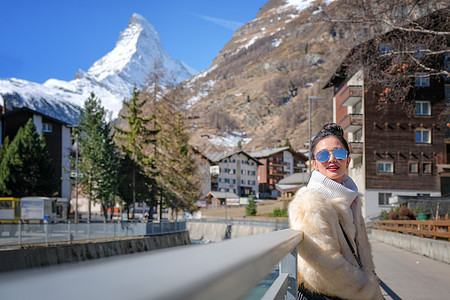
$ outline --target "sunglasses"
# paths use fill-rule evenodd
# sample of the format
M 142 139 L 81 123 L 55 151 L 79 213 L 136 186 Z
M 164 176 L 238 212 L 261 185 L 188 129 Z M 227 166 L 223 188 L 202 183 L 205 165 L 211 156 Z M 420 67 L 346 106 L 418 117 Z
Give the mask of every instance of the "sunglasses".
M 348 152 L 344 149 L 339 148 L 332 151 L 323 150 L 318 152 L 315 156 L 316 160 L 323 163 L 328 161 L 330 157 L 330 153 L 332 153 L 334 157 L 338 160 L 343 160 L 347 158 L 348 156 Z

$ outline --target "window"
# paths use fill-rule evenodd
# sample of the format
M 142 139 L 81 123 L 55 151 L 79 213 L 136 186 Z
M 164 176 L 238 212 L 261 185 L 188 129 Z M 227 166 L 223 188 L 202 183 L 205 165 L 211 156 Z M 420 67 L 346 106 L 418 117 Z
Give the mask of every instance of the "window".
M 388 56 L 392 55 L 393 49 L 392 51 L 392 46 L 388 45 L 381 45 L 380 47 L 380 51 L 382 56 Z
M 444 58 L 444 68 L 446 71 L 450 71 L 450 53 L 445 53 Z
M 52 124 L 47 123 L 43 123 L 42 126 L 43 126 L 42 129 L 43 132 L 50 133 L 52 132 Z
M 414 48 L 416 52 L 414 53 L 414 57 L 419 58 L 423 57 L 428 54 L 427 53 L 427 51 L 426 53 L 427 47 L 422 45 L 416 45 Z
M 415 104 L 415 114 L 421 116 L 427 116 L 431 115 L 431 105 L 429 101 L 416 101 Z
M 430 85 L 430 79 L 428 75 L 424 74 L 416 74 L 415 77 L 415 86 L 420 87 L 429 87 Z
M 432 174 L 432 164 L 430 163 L 423 163 L 422 168 L 423 174 Z
M 417 174 L 418 172 L 418 163 L 412 162 L 414 163 L 409 163 L 409 173 L 412 174 Z
M 389 199 L 392 195 L 392 193 L 378 193 L 378 197 L 379 205 L 388 205 L 389 203 Z
M 229 178 L 225 178 L 224 181 L 225 183 L 229 183 L 230 181 L 230 179 Z
M 232 184 L 236 184 L 236 179 L 232 179 Z
M 245 184 L 245 180 L 241 180 L 241 184 Z
M 418 129 L 415 131 L 416 135 L 416 143 L 431 143 L 431 134 L 430 130 L 426 129 Z
M 378 162 L 377 165 L 378 173 L 393 173 L 393 163 L 391 162 Z

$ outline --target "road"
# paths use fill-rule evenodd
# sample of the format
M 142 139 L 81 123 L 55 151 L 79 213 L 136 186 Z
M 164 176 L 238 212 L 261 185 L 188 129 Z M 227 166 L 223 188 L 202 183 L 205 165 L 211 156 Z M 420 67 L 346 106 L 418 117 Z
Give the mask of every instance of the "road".
M 434 299 L 450 299 L 450 264 L 443 263 L 424 256 L 409 252 L 399 248 L 371 239 L 371 243 L 373 251 L 373 256 L 377 274 L 381 280 L 382 291 L 385 299 L 427 300 Z

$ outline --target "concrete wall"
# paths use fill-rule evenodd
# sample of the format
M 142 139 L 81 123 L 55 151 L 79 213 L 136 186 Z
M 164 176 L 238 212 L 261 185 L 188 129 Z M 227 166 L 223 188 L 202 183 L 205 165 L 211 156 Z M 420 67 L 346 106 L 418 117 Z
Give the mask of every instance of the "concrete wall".
M 380 230 L 372 229 L 371 236 L 374 239 L 406 250 L 412 252 L 422 255 L 425 255 L 431 258 L 448 263 L 450 263 L 450 241 L 445 241 L 437 240 L 426 238 L 422 238 L 415 236 L 385 231 Z
M 221 223 L 191 222 L 187 222 L 186 227 L 189 232 L 190 240 L 207 240 L 213 242 L 218 242 L 226 239 L 243 237 L 253 235 L 266 233 L 274 231 L 275 229 L 271 227 L 258 226 L 240 225 L 232 225 Z
M 0 272 L 5 271 L 34 268 L 66 263 L 71 262 L 76 262 L 119 255 L 129 254 L 171 247 L 189 245 L 191 244 L 188 232 L 172 233 L 125 240 L 82 244 L 62 245 L 46 247 L 36 247 L 24 249 L 5 250 L 0 252 Z

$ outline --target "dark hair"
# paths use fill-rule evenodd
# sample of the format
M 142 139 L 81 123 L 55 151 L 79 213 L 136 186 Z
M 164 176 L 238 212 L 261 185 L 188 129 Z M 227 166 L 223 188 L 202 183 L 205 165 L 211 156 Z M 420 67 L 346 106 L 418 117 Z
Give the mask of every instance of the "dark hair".
M 347 152 L 350 153 L 350 151 L 348 143 L 345 139 L 343 135 L 344 135 L 344 132 L 341 126 L 335 123 L 328 123 L 323 126 L 323 127 L 315 136 L 312 141 L 311 148 L 311 153 L 314 153 L 315 148 L 318 143 L 323 139 L 330 136 L 335 137 L 340 140 L 344 147 Z

